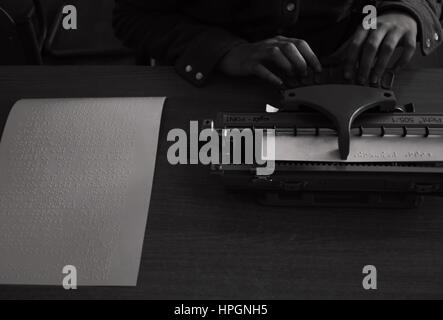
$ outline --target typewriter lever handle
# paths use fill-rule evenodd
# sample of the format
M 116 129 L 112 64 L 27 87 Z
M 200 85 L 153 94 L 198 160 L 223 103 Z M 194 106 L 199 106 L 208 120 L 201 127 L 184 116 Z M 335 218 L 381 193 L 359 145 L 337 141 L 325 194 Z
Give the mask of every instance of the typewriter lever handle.
M 313 109 L 327 116 L 335 125 L 338 135 L 338 143 L 340 155 L 342 160 L 346 160 L 350 152 L 350 142 L 352 125 L 355 119 L 364 112 L 378 107 L 380 112 L 395 112 L 397 105 L 397 100 L 393 91 L 376 88 L 353 85 L 318 85 L 314 86 L 302 87 L 285 91 L 282 112 L 290 112 L 305 107 Z

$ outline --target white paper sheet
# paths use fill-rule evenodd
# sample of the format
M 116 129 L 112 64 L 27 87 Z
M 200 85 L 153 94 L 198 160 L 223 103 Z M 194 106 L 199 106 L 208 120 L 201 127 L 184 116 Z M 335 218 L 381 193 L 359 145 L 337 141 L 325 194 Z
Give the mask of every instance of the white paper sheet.
M 315 162 L 355 162 L 359 163 L 370 162 L 420 162 L 443 161 L 443 136 L 431 136 L 427 138 L 420 136 L 410 136 L 406 137 L 394 136 L 388 136 L 384 137 L 374 136 L 352 137 L 350 154 L 347 160 L 341 160 L 339 155 L 337 137 L 332 135 L 318 136 L 301 136 L 277 135 L 275 138 L 275 160 L 265 156 L 263 160 L 292 161 Z M 268 143 L 264 137 L 263 144 Z
M 21 100 L 11 110 L 0 144 L 0 284 L 62 285 L 64 266 L 71 265 L 76 268 L 78 285 L 117 286 L 136 286 L 147 218 L 154 172 L 159 130 L 164 98 L 94 99 Z

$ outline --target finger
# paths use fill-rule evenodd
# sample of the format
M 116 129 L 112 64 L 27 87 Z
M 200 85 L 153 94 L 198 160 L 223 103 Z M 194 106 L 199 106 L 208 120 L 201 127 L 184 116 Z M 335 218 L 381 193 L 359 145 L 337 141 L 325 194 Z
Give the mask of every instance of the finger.
M 283 81 L 277 76 L 264 66 L 261 64 L 255 64 L 252 69 L 252 73 L 276 86 L 281 86 L 283 85 Z
M 396 48 L 397 48 L 402 37 L 402 34 L 399 32 L 393 31 L 388 33 L 383 42 L 380 46 L 379 52 L 377 57 L 377 61 L 372 73 L 370 81 L 372 83 L 377 83 L 382 76 L 389 64 L 394 53 Z
M 278 46 L 272 46 L 274 47 L 267 48 L 262 54 L 261 59 L 266 61 L 270 63 L 281 71 L 288 76 L 293 76 L 294 73 L 293 70 L 291 62 L 289 61 Z
M 369 31 L 362 28 L 359 28 L 354 35 L 350 43 L 348 48 L 347 57 L 345 61 L 345 65 L 344 69 L 345 69 L 344 77 L 349 80 L 353 78 L 354 71 L 364 42 L 369 34 Z
M 319 73 L 322 72 L 322 66 L 318 58 L 307 42 L 303 40 L 295 39 L 285 38 L 281 45 L 282 51 L 286 54 L 288 58 L 292 61 L 291 56 L 297 58 L 295 65 L 299 66 L 301 70 L 305 75 L 307 72 L 307 67 L 311 67 L 314 71 Z M 300 66 L 300 61 L 304 62 Z M 306 67 L 306 73 L 305 69 Z
M 409 36 L 404 37 L 402 41 L 400 41 L 404 43 L 401 43 L 403 47 L 403 52 L 401 56 L 395 64 L 394 66 L 394 70 L 397 71 L 403 68 L 411 61 L 415 54 L 417 45 L 416 37 L 412 35 L 407 35 Z
M 297 47 L 299 51 L 307 63 L 309 67 L 311 67 L 314 71 L 318 73 L 322 72 L 322 66 L 318 58 L 307 42 L 299 39 Z
M 359 70 L 358 83 L 365 84 L 369 76 L 371 70 L 374 65 L 374 62 L 381 45 L 387 33 L 387 29 L 382 29 L 380 28 L 370 33 L 364 45 L 360 60 L 359 67 L 358 65 Z
M 307 63 L 302 55 L 295 45 L 291 42 L 287 42 L 280 44 L 281 51 L 290 62 L 297 75 L 306 76 L 308 73 L 308 67 Z

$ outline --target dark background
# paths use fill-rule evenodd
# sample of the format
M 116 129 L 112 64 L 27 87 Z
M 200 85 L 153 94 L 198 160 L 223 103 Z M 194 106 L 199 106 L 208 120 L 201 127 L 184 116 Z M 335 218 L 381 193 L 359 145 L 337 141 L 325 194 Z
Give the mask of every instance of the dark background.
M 115 0 L 0 0 L 0 7 L 9 12 L 15 21 L 15 25 L 10 24 L 0 9 L 0 45 L 2 49 L 0 53 L 0 64 L 7 65 L 37 64 L 58 65 L 121 65 L 136 64 L 136 59 L 133 53 L 122 45 L 114 36 L 112 26 L 112 12 Z M 62 7 L 67 4 L 75 5 L 78 11 L 78 31 L 65 31 L 60 24 L 60 19 Z M 423 58 L 418 54 L 412 67 L 443 67 L 443 47 L 429 57 Z M 39 2 L 43 8 L 43 13 L 39 14 L 31 9 Z M 32 40 L 44 36 L 44 31 L 40 26 L 40 20 L 46 21 L 46 36 L 42 39 Z M 30 34 L 35 33 L 34 37 Z
M 10 23 L 8 18 L 0 11 L 0 45 L 3 49 L 0 53 L 0 64 L 7 65 L 32 65 L 36 64 L 57 65 L 87 64 L 92 65 L 135 64 L 135 58 L 131 51 L 123 46 L 119 40 L 115 38 L 112 26 L 112 13 L 114 6 L 114 0 L 0 0 L 0 5 L 13 19 L 15 23 Z M 67 4 L 76 6 L 78 15 L 78 29 L 66 31 L 61 27 L 62 7 Z M 42 13 L 38 9 L 39 3 L 42 8 Z

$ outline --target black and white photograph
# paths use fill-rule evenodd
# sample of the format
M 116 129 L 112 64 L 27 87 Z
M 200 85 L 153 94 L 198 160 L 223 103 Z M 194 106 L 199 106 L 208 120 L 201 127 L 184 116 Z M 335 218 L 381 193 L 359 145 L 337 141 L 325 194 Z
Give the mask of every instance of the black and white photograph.
M 0 0 L 0 300 L 143 300 L 158 319 L 280 319 L 298 314 L 290 302 L 297 300 L 443 300 L 443 45 L 443 1 L 435 0 Z

